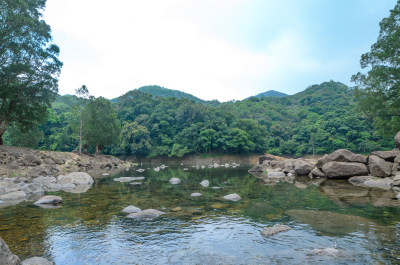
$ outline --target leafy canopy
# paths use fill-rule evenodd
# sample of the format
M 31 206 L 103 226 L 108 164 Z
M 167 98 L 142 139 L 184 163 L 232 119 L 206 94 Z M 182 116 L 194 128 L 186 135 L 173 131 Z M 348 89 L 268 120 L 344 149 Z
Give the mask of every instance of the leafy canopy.
M 49 26 L 41 19 L 46 0 L 0 0 L 0 144 L 2 144 L 2 137 L 9 123 L 16 123 L 22 129 L 27 130 L 40 122 L 45 120 L 48 108 L 58 92 L 58 78 L 62 64 L 58 59 L 59 49 L 56 45 L 52 43 L 51 31 Z
M 362 69 L 368 69 L 367 73 L 358 73 L 352 76 L 352 81 L 356 82 L 357 86 L 355 92 L 356 97 L 362 110 L 374 119 L 374 124 L 377 129 L 386 135 L 391 135 L 400 130 L 400 1 L 398 1 L 393 10 L 390 11 L 389 17 L 383 19 L 380 23 L 380 29 L 379 36 L 376 43 L 371 46 L 370 52 L 363 54 L 360 62 Z

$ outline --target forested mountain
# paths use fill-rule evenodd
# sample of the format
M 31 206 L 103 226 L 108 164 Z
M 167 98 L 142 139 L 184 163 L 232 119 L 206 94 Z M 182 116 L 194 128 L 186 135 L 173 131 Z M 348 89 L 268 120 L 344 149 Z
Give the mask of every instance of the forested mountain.
M 220 104 L 221 103 L 217 100 L 207 101 L 199 98 L 187 93 L 177 90 L 169 89 L 155 85 L 151 85 L 153 86 L 144 86 L 137 89 L 141 92 L 149 94 L 153 96 L 154 97 L 160 97 L 167 98 L 171 97 L 178 98 L 185 98 L 191 100 L 192 100 L 197 103 L 200 103 L 211 106 L 216 106 Z M 117 102 L 118 98 L 113 100 L 113 102 Z
M 210 152 L 244 153 L 253 152 L 262 153 L 266 152 L 278 155 L 300 156 L 310 154 L 321 154 L 328 153 L 340 148 L 346 148 L 355 152 L 366 153 L 373 150 L 392 149 L 392 141 L 377 135 L 371 121 L 357 111 L 352 89 L 338 82 L 329 81 L 318 85 L 314 85 L 299 93 L 284 97 L 254 97 L 241 101 L 222 103 L 215 107 L 193 101 L 183 97 L 155 97 L 151 94 L 133 90 L 119 97 L 113 107 L 122 127 L 122 134 L 120 144 L 107 147 L 104 152 L 114 154 L 133 154 L 139 156 L 180 156 L 191 153 Z M 76 96 L 66 95 L 57 98 L 49 112 L 47 123 L 40 126 L 39 131 L 43 136 L 37 147 L 41 149 L 67 151 L 76 150 L 78 145 L 78 121 L 76 111 L 79 101 Z M 5 139 L 17 145 L 15 137 L 9 134 Z
M 289 95 L 286 94 L 278 91 L 272 90 L 268 90 L 268 91 L 261 93 L 258 94 L 253 97 L 255 97 L 260 98 L 264 96 L 265 97 L 285 97 Z M 247 98 L 245 99 L 247 99 L 251 98 L 249 97 Z

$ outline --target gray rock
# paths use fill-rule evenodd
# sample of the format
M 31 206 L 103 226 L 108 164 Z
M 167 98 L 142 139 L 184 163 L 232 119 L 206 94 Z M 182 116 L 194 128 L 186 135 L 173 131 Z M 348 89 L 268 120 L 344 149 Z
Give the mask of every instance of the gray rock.
M 191 197 L 199 197 L 203 195 L 200 193 L 193 193 L 192 192 Z
M 58 165 L 62 165 L 66 162 L 64 160 L 56 157 L 52 157 L 52 160 Z
M 15 191 L 17 191 L 21 189 L 21 186 L 13 182 L 6 178 L 1 182 L 0 183 L 0 195 L 1 195 Z
M 208 180 L 204 180 L 199 184 L 204 187 L 209 187 L 209 181 Z
M 399 173 L 394 176 L 392 186 L 400 186 L 400 173 Z
M 311 174 L 312 176 L 317 178 L 320 177 L 325 177 L 325 174 L 317 167 L 315 167 L 312 171 L 311 169 Z
M 241 198 L 238 194 L 234 193 L 235 194 L 230 194 L 223 197 L 224 199 L 232 201 L 239 201 Z
M 264 164 L 262 163 L 266 160 L 277 160 L 275 156 L 267 154 L 267 155 L 260 156 L 259 159 L 259 165 Z
M 253 167 L 254 168 L 249 169 L 248 173 L 249 172 L 264 172 L 269 166 L 270 168 L 269 160 L 266 160 L 262 163 L 264 164 L 258 165 L 258 164 Z
M 0 236 L 0 265 L 20 265 L 21 263 L 20 259 L 9 250 L 8 246 L 2 238 Z
M 62 188 L 65 189 L 72 189 L 76 188 L 76 185 L 73 183 L 66 183 L 62 185 Z
M 49 184 L 49 185 L 45 187 L 46 191 L 58 191 L 62 189 L 62 186 L 58 184 Z
M 324 256 L 335 256 L 339 254 L 339 250 L 338 250 L 334 248 L 325 248 L 323 249 L 315 249 L 311 252 L 313 252 L 313 254 Z
M 368 175 L 368 170 L 365 164 L 361 163 L 339 162 L 327 162 L 322 168 L 322 170 L 328 178 L 343 178 L 362 175 Z
M 132 213 L 127 216 L 128 218 L 141 219 L 150 219 L 158 217 L 161 215 L 165 214 L 165 212 L 160 211 L 153 209 L 147 209 L 140 212 L 134 213 Z
M 44 189 L 42 184 L 36 183 L 32 183 L 28 184 L 22 189 L 26 194 L 35 193 L 43 194 L 44 193 Z
M 325 161 L 328 156 L 326 153 L 324 156 L 317 161 L 316 166 L 317 168 L 322 169 L 323 166 L 326 162 Z
M 116 178 L 112 179 L 115 181 L 122 182 L 130 182 L 135 180 L 137 178 L 133 177 L 118 177 L 120 178 Z
M 314 167 L 315 166 L 305 161 L 298 159 L 300 160 L 296 160 L 293 164 L 294 169 L 295 173 L 295 175 L 300 176 L 304 176 L 309 174 Z
M 392 169 L 392 163 L 388 162 L 381 158 L 375 155 L 370 155 L 368 159 L 368 164 L 371 175 L 378 177 L 386 177 L 390 175 L 391 175 Z
M 361 155 L 360 154 L 356 154 L 346 149 L 339 149 L 328 155 L 323 157 L 317 162 L 317 166 L 318 168 L 322 168 L 326 163 L 333 162 L 353 162 L 362 163 L 366 164 L 367 162 L 365 158 Z
M 143 184 L 142 182 L 133 182 L 128 184 L 131 184 L 129 185 L 139 186 Z
M 368 180 L 372 179 L 374 177 L 370 176 L 356 176 L 349 178 L 348 182 L 349 181 L 352 184 L 356 186 L 365 186 L 364 183 Z
M 135 177 L 131 178 L 135 181 L 138 180 L 143 180 L 146 178 L 144 177 L 140 176 L 142 177 Z
M 286 176 L 284 172 L 276 172 L 278 171 L 270 172 L 268 170 L 267 176 L 273 178 L 277 178 L 284 177 Z
M 399 150 L 400 148 L 400 132 L 398 132 L 394 138 L 395 147 L 396 146 Z
M 71 182 L 78 186 L 81 185 L 92 185 L 94 182 L 93 178 L 88 174 L 84 172 L 75 172 L 67 175 L 67 177 L 71 178 L 74 180 Z
M 180 183 L 182 181 L 178 178 L 172 178 L 168 181 L 172 184 L 175 185 Z
M 366 180 L 363 184 L 368 187 L 372 187 L 379 188 L 387 190 L 389 190 L 392 188 L 393 178 L 373 178 Z
M 20 190 L 16 191 L 10 192 L 0 196 L 0 200 L 3 201 L 11 201 L 23 199 L 26 197 L 26 193 L 24 191 Z
M 36 205 L 40 205 L 44 204 L 55 205 L 62 203 L 62 201 L 63 201 L 61 197 L 52 195 L 46 195 L 48 196 L 44 196 L 33 204 Z
M 40 159 L 40 158 L 33 154 L 26 154 L 22 159 L 22 163 L 26 166 L 37 166 L 41 164 L 43 162 Z
M 385 160 L 385 161 L 394 162 L 394 159 L 398 156 L 400 155 L 400 150 L 392 150 L 390 151 L 375 151 L 370 154 L 370 155 L 374 155 L 379 157 Z
M 129 213 L 137 213 L 141 211 L 141 209 L 132 205 L 125 207 L 122 211 L 122 212 Z
M 19 169 L 19 165 L 17 161 L 14 160 L 7 163 L 7 168 L 12 170 L 16 170 Z
M 57 183 L 57 179 L 54 177 L 48 177 L 40 176 L 32 180 L 33 183 L 43 184 L 42 185 L 47 187 L 51 185 L 53 185 Z
M 269 237 L 278 233 L 285 232 L 286 232 L 292 229 L 288 226 L 279 224 L 277 224 L 272 227 L 266 227 L 261 231 L 261 235 L 264 237 Z
M 394 158 L 394 162 L 398 164 L 400 161 L 400 155 L 399 155 Z
M 55 263 L 48 260 L 44 258 L 40 257 L 33 257 L 23 261 L 22 264 L 23 265 L 54 265 Z

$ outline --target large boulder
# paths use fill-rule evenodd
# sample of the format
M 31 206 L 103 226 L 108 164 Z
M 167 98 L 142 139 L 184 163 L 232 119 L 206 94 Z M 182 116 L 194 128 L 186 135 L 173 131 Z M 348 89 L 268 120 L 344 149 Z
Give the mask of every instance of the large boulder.
M 379 157 L 385 160 L 385 161 L 394 162 L 395 158 L 400 155 L 400 150 L 393 150 L 389 151 L 375 151 L 370 154 L 370 155 L 374 155 Z
M 367 162 L 365 157 L 359 154 L 356 154 L 346 149 L 339 149 L 330 154 L 326 156 L 325 156 L 317 162 L 317 167 L 322 168 L 326 163 L 333 162 L 351 162 L 362 163 L 366 164 Z
M 75 172 L 67 175 L 62 175 L 58 176 L 57 181 L 58 179 L 58 184 L 60 184 L 62 186 L 73 184 L 76 186 L 91 186 L 94 182 L 93 178 L 88 174 L 84 172 Z
M 370 155 L 368 159 L 368 164 L 370 173 L 374 176 L 379 177 L 386 177 L 392 174 L 392 163 L 388 162 L 381 158 L 375 155 Z
M 122 210 L 122 212 L 129 213 L 137 213 L 141 211 L 141 209 L 132 205 L 130 205 L 126 207 Z
M 21 263 L 20 259 L 10 251 L 7 245 L 4 240 L 0 237 L 0 265 L 20 265 Z
M 314 167 L 315 166 L 305 161 L 298 159 L 300 160 L 296 160 L 293 164 L 294 169 L 295 173 L 297 176 L 301 176 L 308 175 Z
M 394 140 L 395 145 L 399 150 L 400 148 L 400 132 L 398 132 L 395 137 Z
M 365 164 L 361 163 L 341 162 L 329 162 L 325 164 L 324 164 L 322 168 L 322 170 L 328 178 L 343 178 L 362 175 L 368 175 L 368 170 Z
M 259 165 L 262 165 L 265 160 L 270 160 L 268 161 L 273 160 L 277 160 L 275 156 L 267 154 L 267 155 L 260 156 L 259 159 Z

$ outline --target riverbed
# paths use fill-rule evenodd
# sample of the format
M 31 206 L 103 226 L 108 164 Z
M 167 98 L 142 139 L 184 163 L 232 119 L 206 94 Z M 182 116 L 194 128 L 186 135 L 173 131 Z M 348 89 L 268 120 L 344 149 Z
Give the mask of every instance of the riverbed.
M 7 243 L 11 251 L 23 260 L 33 256 L 41 256 L 60 264 L 282 264 L 400 264 L 400 202 L 392 197 L 389 191 L 354 186 L 344 180 L 329 181 L 322 179 L 297 178 L 293 181 L 267 181 L 250 174 L 247 167 L 227 168 L 198 168 L 168 167 L 158 172 L 151 168 L 144 167 L 145 171 L 140 173 L 133 170 L 120 172 L 116 175 L 96 179 L 94 186 L 85 193 L 77 194 L 60 191 L 48 193 L 60 196 L 65 200 L 60 208 L 48 209 L 33 206 L 31 201 L 0 209 L 0 235 Z M 157 209 L 167 214 L 150 220 L 129 219 L 121 210 L 130 204 L 143 209 Z M 284 224 L 290 226 L 292 230 L 266 238 L 262 237 L 260 233 L 263 227 Z M 140 184 L 134 185 L 113 181 L 118 177 L 145 177 Z M 222 197 L 232 193 L 238 193 L 242 199 L 236 202 L 227 201 Z M 181 182 L 176 185 L 169 183 L 171 177 L 179 178 Z M 200 185 L 201 180 L 208 180 L 211 184 L 207 188 Z M 191 193 L 202 193 L 201 197 L 192 197 Z

